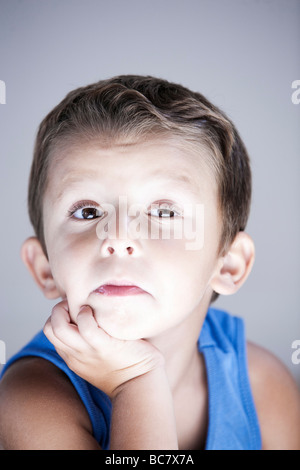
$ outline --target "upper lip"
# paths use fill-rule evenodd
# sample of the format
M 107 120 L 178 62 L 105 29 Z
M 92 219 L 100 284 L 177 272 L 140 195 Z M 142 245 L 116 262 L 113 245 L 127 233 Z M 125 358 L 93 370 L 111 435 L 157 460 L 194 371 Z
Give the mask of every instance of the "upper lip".
M 109 280 L 104 282 L 101 286 L 106 285 L 124 286 L 135 286 L 139 287 L 137 284 L 128 280 L 122 280 L 112 279 L 114 280 Z

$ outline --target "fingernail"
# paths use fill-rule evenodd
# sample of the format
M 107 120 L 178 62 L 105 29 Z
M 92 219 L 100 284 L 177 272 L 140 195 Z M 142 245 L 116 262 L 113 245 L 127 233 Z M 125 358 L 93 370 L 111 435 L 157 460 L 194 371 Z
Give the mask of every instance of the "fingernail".
M 89 306 L 88 305 L 84 305 L 80 307 L 79 313 L 83 312 L 85 309 L 89 308 Z

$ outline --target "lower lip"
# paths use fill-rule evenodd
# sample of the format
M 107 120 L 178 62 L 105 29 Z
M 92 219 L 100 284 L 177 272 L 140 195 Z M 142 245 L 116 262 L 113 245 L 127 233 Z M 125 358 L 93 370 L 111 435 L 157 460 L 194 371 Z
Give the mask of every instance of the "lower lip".
M 95 293 L 100 294 L 106 296 L 126 296 L 144 294 L 147 292 L 136 286 L 125 286 L 107 285 L 103 285 L 94 291 Z

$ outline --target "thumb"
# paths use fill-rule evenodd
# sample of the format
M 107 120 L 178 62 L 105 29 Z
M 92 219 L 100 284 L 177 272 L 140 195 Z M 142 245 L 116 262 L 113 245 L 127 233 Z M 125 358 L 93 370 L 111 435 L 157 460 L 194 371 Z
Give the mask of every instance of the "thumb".
M 78 317 L 80 316 L 93 315 L 93 311 L 91 307 L 92 306 L 86 305 L 82 305 L 80 308 L 76 318 L 76 322 L 78 321 Z

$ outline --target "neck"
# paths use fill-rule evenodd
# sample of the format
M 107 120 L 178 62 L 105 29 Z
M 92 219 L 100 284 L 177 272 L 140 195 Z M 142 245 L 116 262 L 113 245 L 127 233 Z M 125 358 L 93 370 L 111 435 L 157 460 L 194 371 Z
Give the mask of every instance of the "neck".
M 186 383 L 190 380 L 194 381 L 205 375 L 205 367 L 203 359 L 199 353 L 197 344 L 200 332 L 204 321 L 208 306 L 205 305 L 205 308 L 199 306 L 196 310 L 189 315 L 183 322 L 157 337 L 151 339 L 150 342 L 155 346 L 163 353 L 165 360 L 165 366 L 170 386 L 173 394 L 180 388 L 181 384 Z

